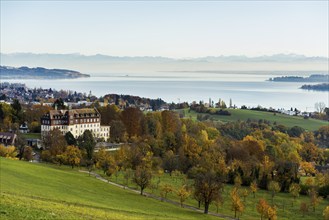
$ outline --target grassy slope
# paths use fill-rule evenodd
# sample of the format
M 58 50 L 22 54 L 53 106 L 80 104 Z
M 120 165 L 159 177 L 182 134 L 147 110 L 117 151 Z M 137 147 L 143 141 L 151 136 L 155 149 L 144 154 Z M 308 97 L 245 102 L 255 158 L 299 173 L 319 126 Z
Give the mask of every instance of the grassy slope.
M 278 219 L 297 219 L 314 220 L 323 219 L 322 213 L 325 207 L 329 205 L 329 200 L 327 199 L 321 201 L 320 205 L 316 207 L 316 211 L 314 213 L 310 207 L 309 212 L 303 218 L 300 210 L 300 204 L 303 202 L 309 204 L 310 200 L 308 196 L 300 196 L 294 201 L 293 197 L 288 193 L 278 193 L 274 198 L 274 203 L 277 207 Z M 267 200 L 270 205 L 271 203 L 271 196 L 269 192 L 264 190 L 259 190 L 256 194 L 255 199 L 251 193 L 244 202 L 245 210 L 240 218 L 241 219 L 256 220 L 260 219 L 260 216 L 256 209 L 256 205 L 261 197 Z M 234 217 L 234 213 L 231 209 L 231 205 L 230 192 L 234 186 L 226 184 L 224 190 L 223 197 L 224 203 L 219 209 L 219 213 Z M 183 183 L 181 178 L 170 177 L 169 174 L 165 174 L 161 179 L 160 185 L 166 183 L 171 184 L 174 188 L 178 189 Z M 190 205 L 197 207 L 197 201 L 191 197 L 184 203 Z M 160 186 L 159 189 L 152 190 L 147 187 L 146 191 L 160 196 Z M 168 194 L 167 198 L 174 200 L 179 201 L 178 197 L 174 192 L 169 194 Z M 122 175 L 120 175 L 117 180 L 120 185 L 124 183 Z M 216 208 L 213 203 L 210 207 L 210 211 L 216 213 Z M 130 182 L 129 187 L 135 188 L 137 186 Z M 114 182 L 116 182 L 116 178 L 113 175 L 110 179 Z M 158 178 L 153 178 L 153 183 L 156 185 Z M 193 182 L 189 180 L 189 184 L 193 184 Z M 248 188 L 250 187 L 242 187 L 242 189 Z
M 58 167 L 53 165 L 39 164 L 11 160 L 0 157 L 1 172 L 0 173 L 0 219 L 215 219 L 215 217 L 205 215 L 141 196 L 102 182 L 94 178 L 66 167 Z
M 272 123 L 277 122 L 277 124 L 281 124 L 289 127 L 298 126 L 302 127 L 307 130 L 313 131 L 318 129 L 322 126 L 329 125 L 329 122 L 313 119 L 305 119 L 302 117 L 283 115 L 285 114 L 278 114 L 274 115 L 273 113 L 248 110 L 234 109 L 229 109 L 232 115 L 230 116 L 211 115 L 212 119 L 219 120 L 225 122 L 230 122 L 240 120 L 247 120 L 248 118 L 254 120 L 265 119 L 272 122 Z M 196 112 L 192 111 L 189 113 L 187 109 L 184 109 L 185 117 L 189 117 L 196 118 L 197 114 Z

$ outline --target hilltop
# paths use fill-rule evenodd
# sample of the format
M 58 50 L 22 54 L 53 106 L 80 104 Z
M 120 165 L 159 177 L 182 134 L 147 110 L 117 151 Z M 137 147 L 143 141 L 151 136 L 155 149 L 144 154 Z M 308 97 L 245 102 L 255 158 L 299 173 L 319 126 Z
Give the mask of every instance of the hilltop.
M 0 66 L 1 78 L 4 79 L 63 79 L 68 78 L 72 79 L 73 78 L 90 77 L 91 76 L 87 74 L 83 74 L 77 71 L 70 70 L 64 69 L 48 69 L 40 67 L 33 68 L 25 67 L 26 66 L 17 68 L 6 66 Z

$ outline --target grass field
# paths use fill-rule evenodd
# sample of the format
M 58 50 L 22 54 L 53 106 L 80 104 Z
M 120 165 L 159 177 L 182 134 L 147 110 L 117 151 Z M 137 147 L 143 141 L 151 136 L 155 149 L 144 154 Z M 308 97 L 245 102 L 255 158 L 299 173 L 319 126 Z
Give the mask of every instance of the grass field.
M 303 201 L 308 204 L 310 200 L 308 196 L 300 196 L 294 201 L 293 197 L 288 193 L 278 193 L 274 198 L 274 205 L 277 207 L 278 219 L 297 219 L 316 220 L 323 219 L 322 213 L 325 207 L 329 205 L 329 199 L 322 200 L 319 206 L 317 206 L 315 212 L 312 211 L 312 208 L 309 208 L 309 212 L 303 217 L 300 211 L 300 205 Z M 260 215 L 257 211 L 256 206 L 260 198 L 265 198 L 271 205 L 271 196 L 268 191 L 263 190 L 259 190 L 256 194 L 254 199 L 252 194 L 247 196 L 245 201 L 243 202 L 245 206 L 245 210 L 240 217 L 240 219 L 255 220 L 260 219 Z M 160 196 L 160 191 L 161 185 L 166 183 L 171 184 L 174 188 L 178 189 L 183 183 L 183 179 L 178 177 L 169 176 L 169 174 L 164 174 L 160 179 L 159 189 L 152 189 L 148 188 L 144 191 Z M 234 217 L 234 213 L 231 209 L 231 205 L 230 194 L 229 194 L 233 187 L 232 185 L 225 185 L 223 195 L 224 204 L 219 208 L 219 213 Z M 119 175 L 117 180 L 115 176 L 110 177 L 110 181 L 117 182 L 120 184 L 124 184 L 123 176 Z M 192 196 L 184 203 L 186 204 L 197 207 L 197 202 Z M 167 198 L 175 201 L 179 201 L 179 197 L 173 192 L 168 194 Z M 216 208 L 214 204 L 212 204 L 209 211 L 216 213 Z M 132 188 L 138 189 L 136 185 L 130 182 L 128 186 Z M 153 180 L 155 186 L 158 180 L 158 179 L 156 176 Z M 190 179 L 187 184 L 194 184 Z M 241 191 L 246 188 L 249 189 L 248 187 L 241 187 Z
M 210 115 L 213 120 L 225 122 L 232 122 L 240 120 L 245 121 L 249 119 L 254 120 L 265 119 L 271 122 L 284 125 L 288 127 L 299 126 L 307 130 L 312 131 L 319 129 L 322 126 L 329 125 L 329 122 L 320 120 L 312 119 L 304 119 L 303 117 L 295 116 L 290 116 L 282 114 L 275 114 L 268 112 L 255 111 L 251 110 L 233 109 L 228 110 L 231 114 L 231 116 Z M 191 117 L 192 119 L 196 119 L 198 113 L 194 111 L 188 112 L 188 108 L 183 110 L 177 110 L 180 111 L 184 111 L 185 117 Z
M 41 139 L 41 133 L 27 133 L 23 134 L 23 136 L 27 139 Z
M 86 174 L 80 173 L 67 167 L 59 167 L 55 165 L 30 163 L 21 161 L 0 158 L 0 219 L 75 219 L 182 219 L 219 219 L 219 218 L 207 215 L 141 196 L 137 194 L 111 185 L 100 181 Z

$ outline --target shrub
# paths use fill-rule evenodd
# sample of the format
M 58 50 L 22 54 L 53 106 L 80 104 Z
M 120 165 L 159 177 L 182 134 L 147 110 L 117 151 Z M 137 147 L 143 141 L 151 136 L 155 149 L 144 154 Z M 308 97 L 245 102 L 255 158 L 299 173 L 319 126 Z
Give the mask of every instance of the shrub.
M 2 157 L 6 157 L 15 158 L 17 154 L 16 149 L 14 146 L 10 146 L 6 147 L 4 145 L 0 145 L 0 156 Z

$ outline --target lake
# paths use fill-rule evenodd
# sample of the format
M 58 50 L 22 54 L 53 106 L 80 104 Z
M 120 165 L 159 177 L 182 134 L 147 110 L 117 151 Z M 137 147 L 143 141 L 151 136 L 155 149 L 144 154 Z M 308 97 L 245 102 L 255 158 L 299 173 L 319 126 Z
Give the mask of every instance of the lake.
M 274 77 L 278 74 L 254 73 L 227 73 L 223 72 L 219 73 L 172 72 L 166 73 L 162 72 L 153 74 L 140 74 L 136 73 L 118 74 L 94 74 L 89 78 L 54 80 L 4 80 L 8 82 L 18 82 L 23 83 L 32 88 L 36 87 L 70 90 L 88 93 L 91 91 L 93 95 L 100 96 L 111 93 L 133 95 L 151 98 L 161 98 L 167 102 L 181 102 L 185 101 L 189 102 L 201 100 L 208 103 L 210 98 L 216 102 L 220 99 L 224 100 L 228 104 L 231 98 L 233 103 L 239 107 L 242 105 L 253 107 L 260 105 L 267 108 L 272 107 L 276 109 L 281 108 L 289 109 L 292 107 L 304 111 L 313 111 L 315 102 L 324 102 L 328 107 L 329 93 L 327 92 L 310 91 L 299 89 L 305 83 L 277 82 L 273 82 L 267 81 L 270 77 Z

